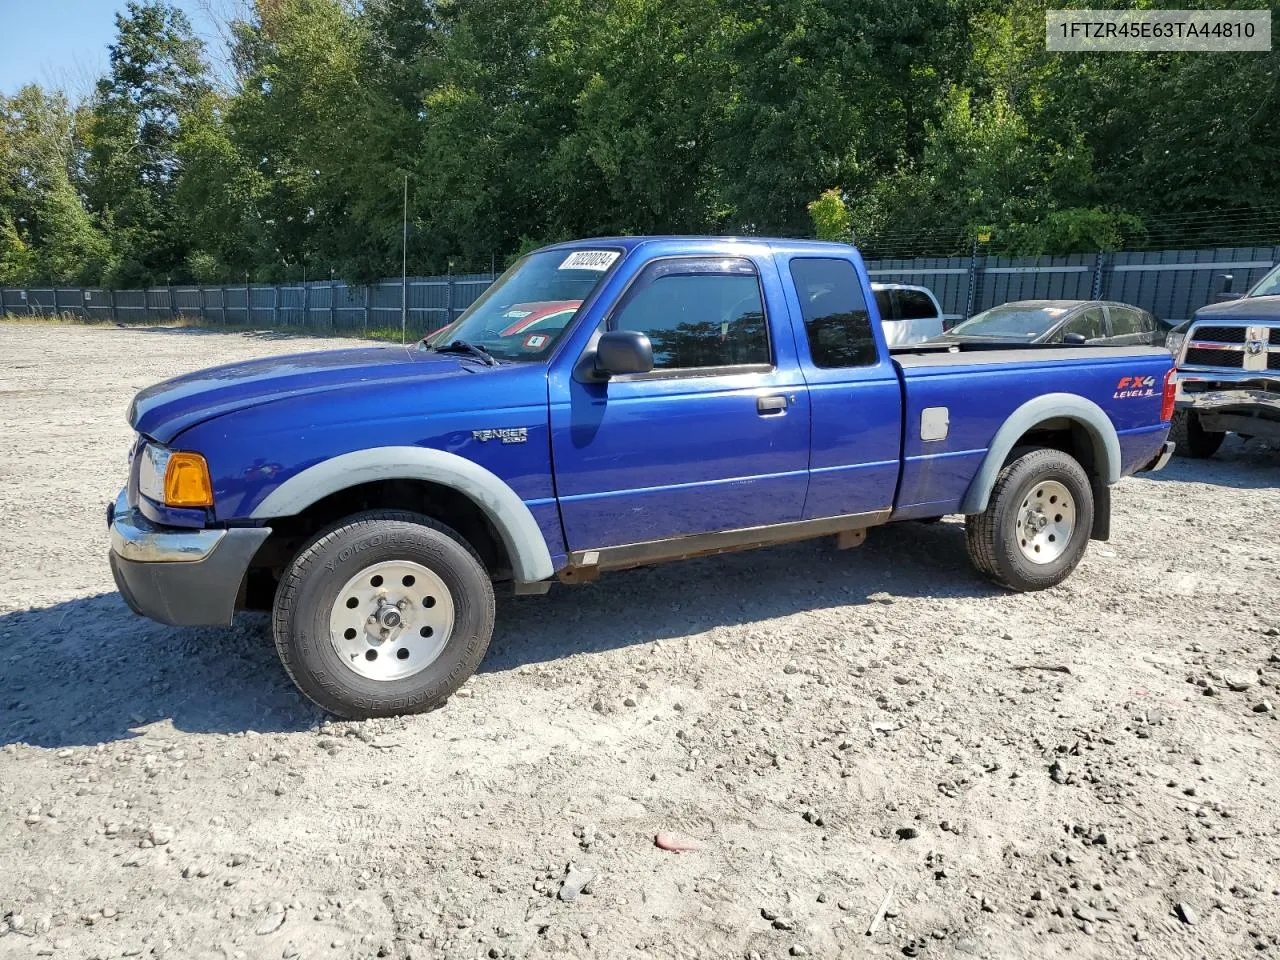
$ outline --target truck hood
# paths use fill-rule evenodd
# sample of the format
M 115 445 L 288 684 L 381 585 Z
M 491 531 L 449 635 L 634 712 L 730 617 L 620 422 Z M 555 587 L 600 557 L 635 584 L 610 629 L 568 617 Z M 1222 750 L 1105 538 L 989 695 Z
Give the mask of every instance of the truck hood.
M 1197 320 L 1219 320 L 1244 322 L 1252 320 L 1259 321 L 1274 321 L 1280 318 L 1280 296 L 1268 296 L 1266 297 L 1250 297 L 1208 305 L 1197 310 L 1195 316 Z
M 127 416 L 134 429 L 162 443 L 168 443 L 182 431 L 213 417 L 282 399 L 329 392 L 352 386 L 410 380 L 417 382 L 484 375 L 503 368 L 486 366 L 460 355 L 431 353 L 409 346 L 390 346 L 322 351 L 270 357 L 207 368 L 153 385 L 136 394 Z

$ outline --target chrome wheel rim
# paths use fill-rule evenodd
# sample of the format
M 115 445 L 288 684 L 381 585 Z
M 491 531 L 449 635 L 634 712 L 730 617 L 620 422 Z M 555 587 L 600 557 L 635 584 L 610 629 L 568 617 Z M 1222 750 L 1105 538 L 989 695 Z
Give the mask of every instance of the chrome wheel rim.
M 1046 480 L 1035 485 L 1029 489 L 1018 509 L 1015 533 L 1020 551 L 1025 558 L 1036 564 L 1047 564 L 1056 561 L 1067 549 L 1075 529 L 1077 510 L 1073 495 L 1064 484 L 1054 480 Z
M 371 564 L 347 581 L 334 602 L 330 618 L 331 644 L 344 663 L 355 673 L 371 680 L 394 681 L 411 676 L 429 667 L 443 651 L 453 630 L 455 610 L 450 591 L 436 572 L 416 562 L 397 560 Z

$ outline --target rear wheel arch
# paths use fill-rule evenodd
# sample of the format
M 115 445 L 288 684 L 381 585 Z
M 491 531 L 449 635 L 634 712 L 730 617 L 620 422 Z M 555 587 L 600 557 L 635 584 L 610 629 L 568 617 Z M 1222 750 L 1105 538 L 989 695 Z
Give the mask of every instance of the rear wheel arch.
M 1030 447 L 1044 447 L 1061 450 L 1076 459 L 1085 470 L 1096 490 L 1104 489 L 1120 480 L 1121 452 L 1117 432 L 1104 410 L 1092 401 L 1074 394 L 1056 393 L 1034 398 L 1015 410 L 997 432 L 979 469 L 972 480 L 961 504 L 961 513 L 978 514 L 986 509 L 1001 470 L 1018 451 Z

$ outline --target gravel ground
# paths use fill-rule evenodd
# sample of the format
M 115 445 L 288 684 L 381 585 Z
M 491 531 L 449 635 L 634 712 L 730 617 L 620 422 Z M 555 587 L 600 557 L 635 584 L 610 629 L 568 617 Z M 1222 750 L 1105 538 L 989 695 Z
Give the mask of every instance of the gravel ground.
M 0 957 L 838 957 L 1236 957 L 1280 954 L 1280 588 L 1280 452 L 1232 438 L 1211 462 L 1175 461 L 1161 476 L 1124 480 L 1115 493 L 1114 539 L 1094 545 L 1066 585 L 1038 595 L 1006 595 L 970 570 L 958 522 L 874 530 L 864 548 L 840 554 L 819 541 L 626 573 L 534 598 L 499 598 L 498 627 L 485 667 L 441 712 L 397 721 L 331 722 L 301 699 L 277 664 L 264 617 L 244 615 L 233 629 L 170 629 L 131 616 L 113 589 L 105 558 L 104 506 L 122 482 L 129 432 L 123 415 L 132 393 L 156 380 L 213 363 L 339 343 L 185 331 L 0 325 Z M 660 830 L 699 846 L 673 853 L 654 846 Z M 867 927 L 890 891 L 882 921 L 870 936 Z

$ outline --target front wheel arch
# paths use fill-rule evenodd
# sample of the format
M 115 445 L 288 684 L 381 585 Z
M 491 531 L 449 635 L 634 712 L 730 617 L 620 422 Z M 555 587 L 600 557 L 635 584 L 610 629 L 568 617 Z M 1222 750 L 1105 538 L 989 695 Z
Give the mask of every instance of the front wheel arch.
M 549 579 L 555 572 L 547 542 L 527 505 L 504 480 L 482 466 L 461 456 L 432 448 L 394 446 L 370 448 L 336 456 L 305 469 L 278 486 L 253 509 L 251 519 L 264 520 L 298 516 L 327 497 L 369 483 L 402 480 L 435 484 L 455 491 L 481 510 L 500 538 L 515 581 L 530 583 Z

